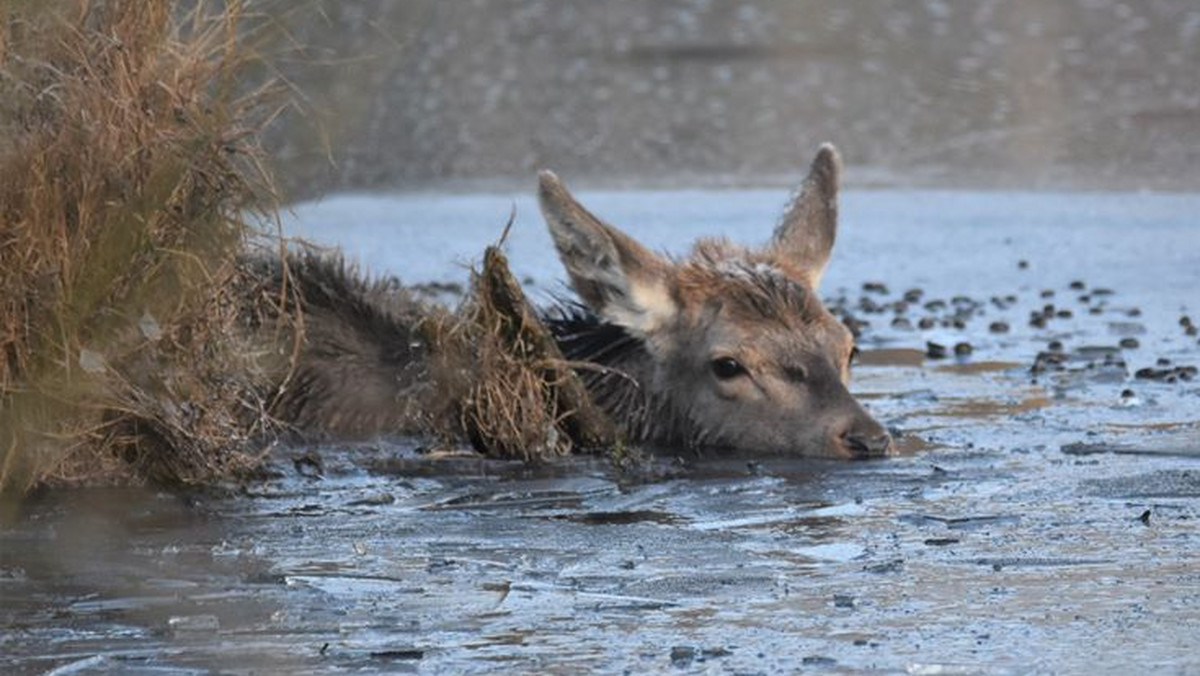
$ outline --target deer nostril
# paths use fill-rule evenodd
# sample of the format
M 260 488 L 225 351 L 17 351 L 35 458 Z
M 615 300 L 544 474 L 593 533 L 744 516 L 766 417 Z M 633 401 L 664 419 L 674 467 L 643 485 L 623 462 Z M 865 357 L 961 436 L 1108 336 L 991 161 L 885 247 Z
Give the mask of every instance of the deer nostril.
M 885 456 L 891 447 L 891 436 L 886 433 L 875 435 L 845 434 L 842 441 L 855 457 L 860 458 Z

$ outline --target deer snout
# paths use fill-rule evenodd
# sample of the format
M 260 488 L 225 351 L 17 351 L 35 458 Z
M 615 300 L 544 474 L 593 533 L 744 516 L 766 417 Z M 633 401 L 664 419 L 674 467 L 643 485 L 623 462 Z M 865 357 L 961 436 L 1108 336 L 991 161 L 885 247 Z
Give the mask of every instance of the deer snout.
M 873 419 L 868 418 L 849 427 L 839 436 L 838 440 L 850 458 L 860 459 L 886 456 L 891 449 L 892 439 L 886 430 Z

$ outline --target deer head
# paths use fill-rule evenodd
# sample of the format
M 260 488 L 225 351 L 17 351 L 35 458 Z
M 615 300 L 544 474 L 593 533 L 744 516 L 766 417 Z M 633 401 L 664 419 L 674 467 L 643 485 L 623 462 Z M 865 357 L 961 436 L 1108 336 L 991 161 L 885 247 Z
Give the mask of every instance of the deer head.
M 641 344 L 643 357 L 626 365 L 640 388 L 670 414 L 663 417 L 670 430 L 650 430 L 648 437 L 683 438 L 701 446 L 828 457 L 863 457 L 883 455 L 890 451 L 890 436 L 849 393 L 850 363 L 854 349 L 852 333 L 826 310 L 816 292 L 836 239 L 840 157 L 829 144 L 821 146 L 806 178 L 789 203 L 771 239 L 760 248 L 748 249 L 721 239 L 700 239 L 688 257 L 676 261 L 656 254 L 616 228 L 605 223 L 579 204 L 552 172 L 540 173 L 540 205 L 558 252 L 578 296 L 603 321 L 616 326 Z

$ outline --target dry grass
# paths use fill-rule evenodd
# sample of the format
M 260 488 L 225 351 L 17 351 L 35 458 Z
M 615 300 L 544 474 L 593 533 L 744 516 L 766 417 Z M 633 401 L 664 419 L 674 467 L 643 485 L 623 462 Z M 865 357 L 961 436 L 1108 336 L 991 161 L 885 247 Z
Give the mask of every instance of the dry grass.
M 260 125 L 270 117 L 264 90 L 244 92 L 237 76 L 248 60 L 237 42 L 243 16 L 238 2 L 180 4 L 169 0 L 82 0 L 9 2 L 0 5 L 0 490 L 20 490 L 45 482 L 112 481 L 204 482 L 253 465 L 259 457 L 250 442 L 270 424 L 258 391 L 254 353 L 239 337 L 245 316 L 236 263 L 248 233 L 244 215 L 274 204 L 256 142 Z
M 274 192 L 257 143 L 262 126 L 273 117 L 270 90 L 244 91 L 246 16 L 237 0 L 209 4 L 201 0 L 0 0 L 0 493 L 18 494 L 35 485 L 63 483 L 143 482 L 204 485 L 256 466 L 279 427 L 268 413 L 302 352 L 303 317 L 285 271 L 282 286 L 266 293 L 261 274 L 242 263 L 251 229 L 244 219 L 274 218 Z M 431 352 L 429 398 L 421 397 L 423 427 L 446 439 L 467 439 L 484 454 L 532 460 L 611 443 L 613 427 L 594 405 L 509 274 L 502 254 L 490 248 L 466 303 L 456 312 L 433 310 L 419 322 Z
M 614 426 L 592 402 L 583 385 L 524 296 L 498 247 L 489 247 L 485 253 L 482 271 L 473 274 L 472 286 L 465 302 L 456 313 L 430 317 L 425 324 L 426 341 L 432 346 L 431 376 L 435 386 L 427 407 L 434 434 L 452 439 L 464 433 L 475 449 L 489 456 L 520 458 L 529 461 L 544 459 L 576 450 L 611 446 L 616 438 Z

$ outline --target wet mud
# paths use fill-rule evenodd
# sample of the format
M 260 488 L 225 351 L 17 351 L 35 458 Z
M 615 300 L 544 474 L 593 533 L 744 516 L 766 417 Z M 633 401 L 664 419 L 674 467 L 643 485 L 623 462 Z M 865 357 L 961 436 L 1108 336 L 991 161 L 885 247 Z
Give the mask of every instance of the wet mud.
M 382 673 L 861 673 L 960 674 L 1193 672 L 1200 668 L 1200 568 L 1200 384 L 1177 369 L 1200 364 L 1200 347 L 1183 322 L 1200 281 L 1194 223 L 1180 198 L 965 195 L 949 206 L 933 199 L 897 209 L 893 194 L 849 195 L 839 247 L 824 288 L 831 306 L 861 326 L 853 389 L 898 438 L 898 457 L 854 463 L 757 456 L 652 454 L 615 461 L 585 456 L 533 467 L 399 440 L 278 450 L 265 477 L 242 488 L 182 494 L 130 489 L 91 489 L 32 496 L 0 533 L 0 672 L 13 674 Z M 749 192 L 721 194 L 704 231 L 777 206 L 783 195 Z M 553 255 L 514 233 L 514 266 L 525 246 L 534 287 L 551 288 Z M 479 216 L 458 234 L 480 242 L 495 220 L 486 200 L 466 196 L 445 208 Z M 596 205 L 601 215 L 637 213 L 643 199 L 684 204 L 677 195 L 609 194 Z M 690 242 L 692 223 L 662 217 L 667 248 Z M 1043 229 L 1036 215 L 1013 215 L 1013 204 L 1046 206 L 1059 229 Z M 455 269 L 410 276 L 417 283 L 447 283 Z M 769 217 L 754 229 L 731 231 L 750 242 L 769 233 Z M 993 213 L 998 200 L 1011 215 L 980 226 L 977 214 Z M 1137 377 L 1146 369 L 1174 369 L 1175 379 Z M 368 234 L 340 231 L 350 246 Z

